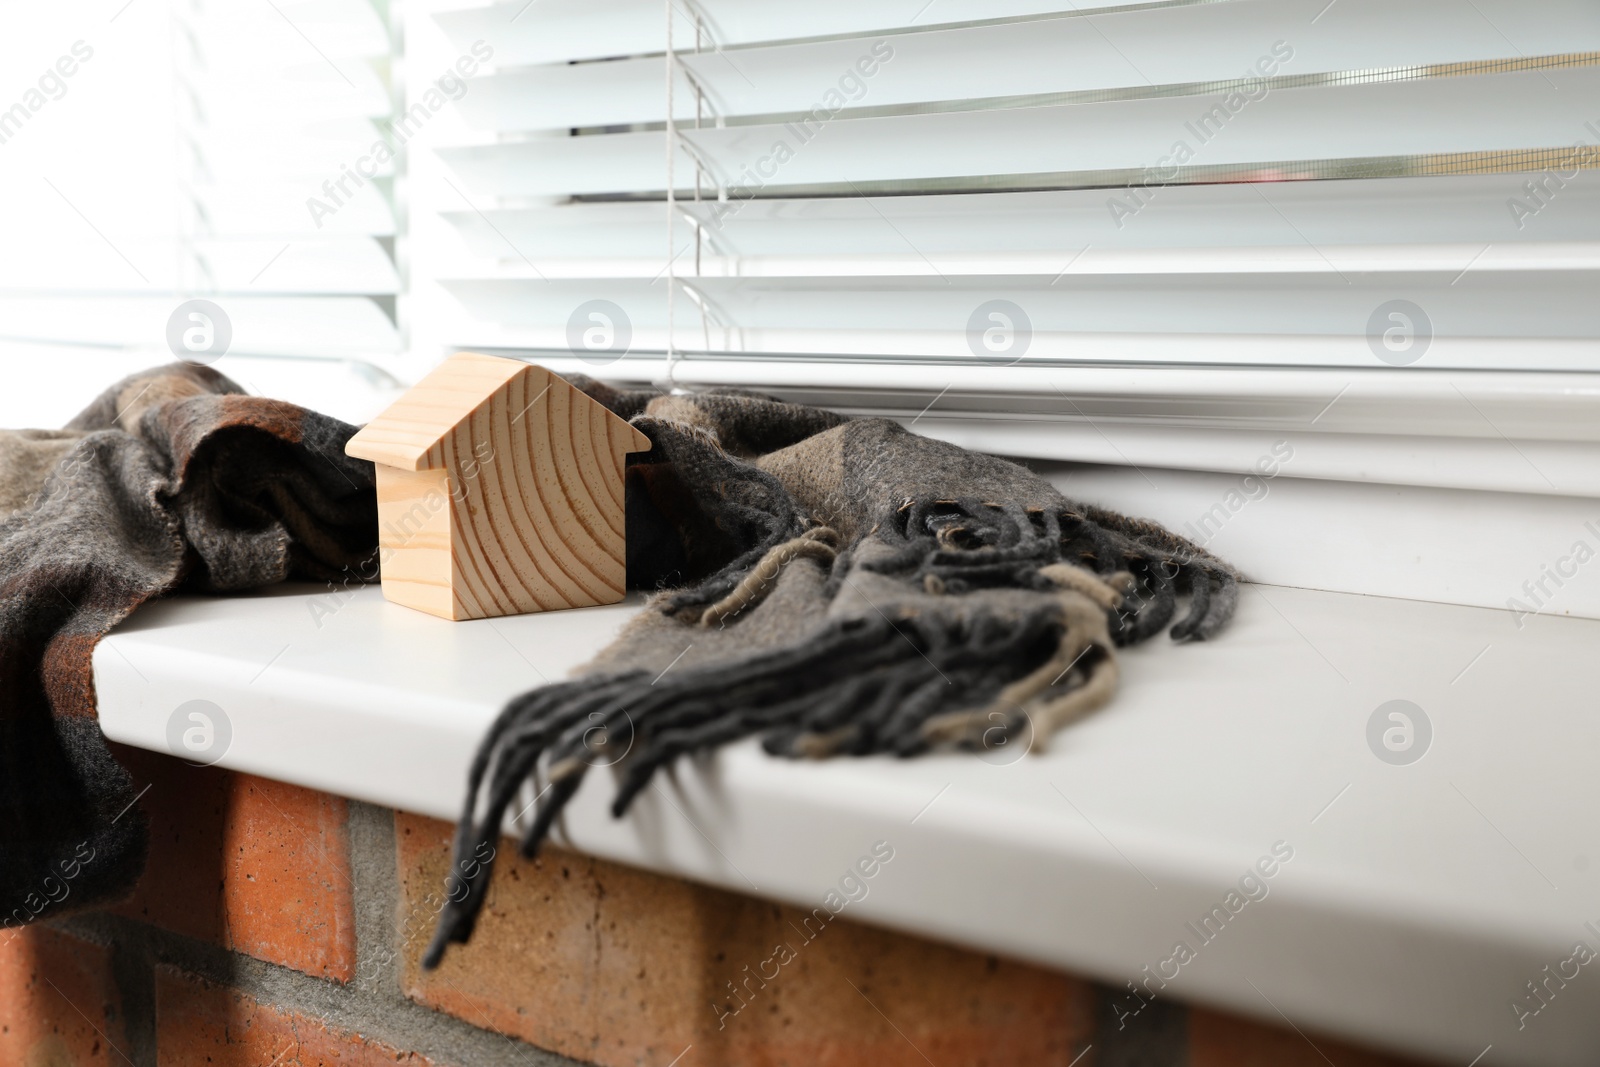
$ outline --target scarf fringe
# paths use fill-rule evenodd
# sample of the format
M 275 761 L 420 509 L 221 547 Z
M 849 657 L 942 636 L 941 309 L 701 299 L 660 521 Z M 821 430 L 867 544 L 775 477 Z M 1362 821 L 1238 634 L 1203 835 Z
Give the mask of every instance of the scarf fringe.
M 1174 640 L 1205 639 L 1226 623 L 1237 600 L 1238 573 L 1202 549 L 1156 526 L 1105 512 L 1054 511 L 970 500 L 908 501 L 872 533 L 891 551 L 858 563 L 860 541 L 841 552 L 827 528 L 797 531 L 789 521 L 770 522 L 756 545 L 700 585 L 676 595 L 667 611 L 699 625 L 722 625 L 763 601 L 785 567 L 803 558 L 831 567 L 825 596 L 837 595 L 854 568 L 905 580 L 910 589 L 956 597 L 986 587 L 1046 593 L 1022 613 L 920 611 L 837 620 L 803 643 L 720 665 L 684 668 L 659 678 L 642 671 L 552 685 L 515 700 L 499 716 L 473 762 L 444 909 L 422 965 L 437 968 L 449 944 L 467 942 L 484 902 L 493 869 L 492 848 L 514 797 L 543 768 L 550 782 L 522 839 L 522 855 L 533 857 L 591 766 L 625 761 L 611 813 L 620 818 L 659 770 L 681 756 L 760 733 L 767 753 L 793 758 L 889 753 L 906 758 L 940 745 L 980 751 L 1015 742 L 1038 747 L 1057 729 L 1106 703 L 1119 677 L 1112 646 L 1145 640 L 1173 620 L 1180 593 L 1189 596 L 1189 612 L 1171 630 Z
M 629 749 L 611 812 L 620 818 L 660 769 L 678 757 L 759 733 L 770 754 L 798 758 L 889 753 L 908 758 L 941 744 L 982 750 L 987 740 L 1007 741 L 1039 736 L 1066 714 L 1079 714 L 1107 698 L 1116 678 L 1102 608 L 1076 594 L 1063 592 L 1013 621 L 982 617 L 975 626 L 940 613 L 831 623 L 810 642 L 725 665 L 681 669 L 654 681 L 648 672 L 634 672 L 604 680 L 557 684 L 512 703 L 496 721 L 469 774 L 469 813 L 458 826 L 454 871 L 447 883 L 448 902 L 423 966 L 436 967 L 449 943 L 466 943 L 484 901 L 494 861 L 474 863 L 498 837 L 504 816 L 524 784 L 544 765 L 550 783 L 522 840 L 522 854 L 533 857 L 591 765 L 608 765 L 618 747 Z M 1079 634 L 1074 617 L 1098 620 L 1099 646 Z

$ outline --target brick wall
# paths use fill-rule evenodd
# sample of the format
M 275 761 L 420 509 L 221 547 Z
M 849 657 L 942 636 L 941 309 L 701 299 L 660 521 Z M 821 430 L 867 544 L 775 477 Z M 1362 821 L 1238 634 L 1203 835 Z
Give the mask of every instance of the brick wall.
M 913 1067 L 1011 1064 L 1050 1067 L 1403 1067 L 1404 1062 L 1324 1038 L 1158 1001 L 1119 1029 L 1112 991 L 1078 978 L 835 919 L 823 926 L 799 910 L 551 849 L 539 862 L 521 861 L 507 848 L 476 937 L 429 974 L 415 962 L 431 931 L 449 858 L 449 826 L 246 775 L 190 767 L 168 757 L 123 749 L 118 751 L 143 784 L 154 837 L 149 872 L 131 899 L 112 909 L 0 933 L 0 1065 L 26 1067 L 79 1065 L 260 1067 L 388 1064 L 543 1067 L 580 1062 L 615 1067 Z

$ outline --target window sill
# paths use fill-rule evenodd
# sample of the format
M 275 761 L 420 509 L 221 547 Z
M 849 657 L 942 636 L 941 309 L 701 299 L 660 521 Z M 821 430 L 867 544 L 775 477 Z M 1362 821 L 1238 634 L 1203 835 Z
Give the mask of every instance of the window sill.
M 1584 710 L 1584 671 L 1600 622 L 1539 616 L 1519 630 L 1509 612 L 1253 585 L 1231 630 L 1210 646 L 1149 645 L 1126 653 L 1123 689 L 1111 707 L 1057 736 L 1048 751 L 999 766 L 969 755 L 799 763 L 770 759 L 748 741 L 663 777 L 621 822 L 609 818 L 610 774 L 590 774 L 556 837 L 595 856 L 814 908 L 875 841 L 889 842 L 896 859 L 846 911 L 866 921 L 1097 977 L 1119 988 L 1163 965 L 1180 939 L 1196 951 L 1160 995 L 1304 1025 L 1463 1064 L 1494 1044 L 1484 1063 L 1585 1064 L 1600 1060 L 1600 984 L 1574 981 L 1520 1033 L 1506 1003 L 1566 958 L 1600 912 L 1600 859 L 1588 854 L 1600 828 L 1600 789 L 1589 766 L 1600 743 L 1600 722 Z M 336 596 L 301 585 L 243 599 L 180 598 L 148 606 L 104 642 L 94 656 L 102 725 L 111 739 L 164 752 L 175 708 L 197 698 L 221 708 L 233 735 L 219 765 L 418 813 L 455 819 L 474 746 L 506 698 L 569 673 L 638 610 L 638 604 L 453 624 L 387 603 L 375 587 Z M 1410 699 L 1432 719 L 1432 747 L 1418 763 L 1390 766 L 1368 750 L 1367 722 L 1381 703 Z M 1213 941 L 1203 944 L 1191 929 L 1280 840 L 1295 851 Z

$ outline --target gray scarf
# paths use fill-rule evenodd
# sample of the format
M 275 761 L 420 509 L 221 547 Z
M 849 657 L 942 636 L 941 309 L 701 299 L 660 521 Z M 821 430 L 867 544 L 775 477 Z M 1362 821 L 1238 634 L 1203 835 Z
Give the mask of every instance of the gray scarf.
M 372 466 L 342 454 L 353 427 L 283 402 L 247 396 L 229 379 L 208 369 L 178 363 L 131 377 L 108 390 L 62 431 L 0 431 L 0 925 L 14 925 L 115 899 L 132 888 L 143 868 L 148 827 L 136 801 L 140 787 L 114 759 L 97 725 L 92 657 L 97 641 L 142 603 L 177 590 L 222 593 L 253 589 L 290 578 L 331 580 L 367 561 L 376 550 L 377 525 Z
M 531 857 L 591 765 L 610 765 L 626 749 L 613 811 L 619 817 L 657 771 L 678 757 L 758 733 L 773 756 L 799 758 L 889 753 L 906 758 L 939 746 L 981 750 L 1005 744 L 1040 747 L 1051 732 L 1107 702 L 1117 686 L 1117 646 L 1143 641 L 1174 621 L 1180 595 L 1188 608 L 1170 632 L 1178 641 L 1208 638 L 1229 621 L 1241 578 L 1229 565 L 1158 525 L 1071 501 L 1043 479 L 1016 464 L 915 435 L 888 419 L 856 419 L 741 392 L 681 395 L 620 391 L 587 380 L 574 382 L 649 436 L 654 448 L 631 458 L 627 483 L 628 585 L 659 590 L 639 618 L 572 679 L 513 700 L 494 723 L 472 766 L 445 911 L 424 963 L 436 967 L 448 944 L 469 938 L 491 876 L 493 849 L 505 812 L 524 782 L 539 774 L 550 782 L 522 842 Z

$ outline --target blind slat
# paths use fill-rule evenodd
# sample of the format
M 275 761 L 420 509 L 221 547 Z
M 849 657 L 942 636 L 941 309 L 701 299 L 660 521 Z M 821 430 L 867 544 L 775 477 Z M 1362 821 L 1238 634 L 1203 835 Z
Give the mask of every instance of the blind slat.
M 1292 89 L 1271 93 L 1253 103 L 1221 94 L 967 113 L 869 118 L 810 127 L 793 124 L 682 130 L 681 138 L 694 152 L 680 151 L 676 171 L 690 187 L 697 157 L 710 170 L 709 181 L 748 192 L 816 186 L 841 196 L 891 183 L 913 192 L 918 182 L 947 181 L 975 189 L 986 188 L 995 176 L 1029 176 L 1058 185 L 1160 183 L 1181 166 L 1224 166 L 1256 171 L 1255 178 L 1291 177 L 1321 161 L 1560 149 L 1586 137 L 1591 101 L 1600 97 L 1600 67 L 1580 67 L 1399 83 Z M 503 196 L 597 195 L 660 191 L 665 185 L 665 133 L 644 132 L 464 147 L 441 153 L 474 192 Z
M 86 249 L 74 242 L 41 248 L 39 257 L 29 262 L 0 258 L 0 291 L 157 292 L 179 292 L 186 277 L 181 265 L 196 259 L 203 266 L 213 293 L 348 293 L 393 295 L 399 291 L 399 278 L 389 254 L 373 239 L 362 235 L 339 238 L 312 238 L 297 240 L 229 240 L 207 239 L 189 243 L 172 240 L 136 240 L 121 242 L 118 249 L 136 265 L 143 279 L 116 255 L 85 255 Z
M 354 297 L 289 297 L 218 295 L 211 299 L 227 314 L 233 336 L 227 352 L 234 354 L 370 357 L 396 351 L 399 337 L 393 321 L 374 300 Z M 0 296 L 0 337 L 19 340 L 50 341 L 145 349 L 153 353 L 166 351 L 166 330 L 169 317 L 182 300 L 182 296 L 121 297 L 87 294 L 81 296 L 23 297 Z
M 689 283 L 700 301 L 683 301 L 676 314 L 681 348 L 807 356 L 823 354 L 962 360 L 986 359 L 979 336 L 994 323 L 981 311 L 1002 301 L 1012 322 L 1025 321 L 1029 339 L 1019 348 L 1009 341 L 994 362 L 1107 358 L 1196 362 L 1195 339 L 1252 337 L 1271 342 L 1228 360 L 1374 366 L 1372 323 L 1375 310 L 1398 298 L 1424 310 L 1428 366 L 1481 366 L 1482 342 L 1502 343 L 1501 356 L 1521 342 L 1523 369 L 1574 369 L 1573 359 L 1593 361 L 1600 311 L 1589 296 L 1600 282 L 1600 268 L 1583 270 L 1367 272 L 1344 275 L 1293 273 L 1087 274 L 1001 276 L 915 275 L 852 277 L 695 278 Z M 523 279 L 481 278 L 444 281 L 470 315 L 531 347 L 566 348 L 568 323 L 591 301 L 607 300 L 621 308 L 631 323 L 634 347 L 665 346 L 666 312 L 662 283 L 640 278 Z
M 1600 51 L 1600 7 L 1582 0 L 1551 0 L 1535 20 L 1520 20 L 1513 0 L 1484 0 L 1484 18 L 1460 19 L 1460 0 L 1417 0 L 1400 6 L 1383 0 L 1344 0 L 1328 9 L 1325 0 L 1241 0 L 1237 2 L 924 32 L 682 55 L 686 76 L 675 92 L 675 114 L 683 122 L 765 115 L 801 116 L 820 107 L 875 111 L 945 104 L 954 109 L 1062 94 L 1173 94 L 1173 87 L 1271 76 L 1290 80 L 1360 71 L 1369 79 L 1435 76 L 1462 64 Z M 505 70 L 477 81 L 460 105 L 464 115 L 481 128 L 510 131 L 662 122 L 666 95 L 659 56 L 598 63 L 569 63 Z M 1525 21 L 1514 47 L 1496 26 Z
M 703 254 L 733 257 L 826 256 L 842 266 L 855 257 L 924 254 L 930 256 L 1035 253 L 1056 255 L 1056 271 L 1072 257 L 1144 252 L 1160 256 L 1187 249 L 1194 264 L 1230 249 L 1339 249 L 1351 246 L 1391 249 L 1391 269 L 1406 269 L 1408 248 L 1470 248 L 1473 255 L 1492 244 L 1491 257 L 1526 245 L 1600 241 L 1600 182 L 1555 183 L 1537 172 L 1395 179 L 1179 186 L 1161 190 L 1135 218 L 1121 217 L 1107 206 L 1115 191 L 1097 190 L 859 198 L 752 200 L 730 212 L 709 201 L 682 201 L 677 210 L 704 226 Z M 514 249 L 525 249 L 545 271 L 558 269 L 559 262 L 634 258 L 637 271 L 653 276 L 662 269 L 668 221 L 659 203 L 642 201 L 442 212 L 478 258 L 518 263 Z M 693 229 L 680 223 L 677 235 L 679 249 L 693 249 Z M 1530 186 L 1553 198 L 1548 212 L 1527 193 Z
M 537 13 L 525 11 L 525 0 L 434 13 L 434 18 L 460 51 L 481 37 L 494 40 L 498 63 L 528 64 L 664 53 L 666 36 L 662 5 L 654 0 L 615 0 L 601 5 L 588 0 L 541 0 Z M 776 4 L 766 0 L 702 0 L 693 8 L 704 16 L 703 34 L 724 47 L 797 38 L 884 32 L 915 25 L 927 26 L 1055 14 L 1076 16 L 1087 10 L 1113 10 L 1148 0 L 1095 0 L 1081 5 L 1065 0 L 939 0 L 931 5 L 925 0 L 819 0 L 803 4 Z M 674 48 L 687 48 L 695 41 L 696 27 L 689 7 L 674 4 Z

